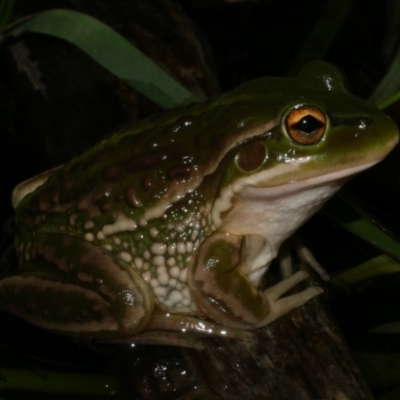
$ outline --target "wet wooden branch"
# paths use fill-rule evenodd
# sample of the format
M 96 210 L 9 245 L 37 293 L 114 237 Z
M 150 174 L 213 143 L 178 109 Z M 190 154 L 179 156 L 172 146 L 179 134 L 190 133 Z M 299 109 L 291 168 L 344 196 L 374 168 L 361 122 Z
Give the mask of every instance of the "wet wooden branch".
M 327 309 L 322 295 L 284 317 L 265 327 L 256 331 L 253 338 L 246 341 L 220 338 L 203 339 L 203 350 L 170 348 L 165 346 L 141 346 L 113 348 L 110 358 L 125 393 L 135 393 L 140 399 L 207 399 L 250 400 L 254 399 L 285 400 L 289 399 L 302 400 L 321 399 L 328 400 L 343 400 L 374 399 L 352 357 L 350 350 L 334 318 Z

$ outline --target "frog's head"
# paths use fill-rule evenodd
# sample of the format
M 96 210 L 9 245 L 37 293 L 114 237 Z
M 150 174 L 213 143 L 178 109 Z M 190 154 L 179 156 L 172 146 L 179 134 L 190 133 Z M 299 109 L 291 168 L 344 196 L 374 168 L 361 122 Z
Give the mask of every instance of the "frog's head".
M 213 209 L 213 218 L 218 223 L 231 211 L 238 198 L 247 200 L 248 207 L 250 198 L 266 200 L 277 199 L 281 202 L 283 198 L 318 187 L 328 187 L 323 199 L 330 197 L 339 186 L 348 178 L 382 160 L 398 142 L 399 136 L 397 126 L 375 106 L 352 95 L 347 92 L 342 74 L 332 65 L 322 62 L 313 62 L 304 68 L 296 78 L 262 78 L 248 83 L 235 90 L 235 99 L 246 99 L 247 111 L 242 123 L 246 128 L 246 137 L 242 136 L 232 151 L 232 158 L 223 180 L 220 195 Z M 233 219 L 230 213 L 229 222 Z

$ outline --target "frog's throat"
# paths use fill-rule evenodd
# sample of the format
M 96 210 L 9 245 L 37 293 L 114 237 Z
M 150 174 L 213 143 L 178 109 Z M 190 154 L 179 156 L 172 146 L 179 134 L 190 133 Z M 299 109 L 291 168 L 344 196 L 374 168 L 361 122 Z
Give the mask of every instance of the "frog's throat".
M 215 201 L 211 211 L 211 218 L 215 227 L 219 228 L 228 224 L 227 219 L 232 220 L 233 210 L 239 206 L 249 205 L 259 202 L 283 201 L 283 199 L 303 194 L 303 200 L 308 202 L 310 197 L 304 194 L 307 192 L 312 192 L 320 187 L 325 194 L 319 193 L 322 197 L 321 204 L 313 210 L 312 214 L 320 208 L 349 178 L 381 161 L 375 159 L 374 161 L 360 165 L 337 171 L 331 172 L 297 181 L 287 183 L 279 186 L 263 187 L 262 183 L 267 182 L 277 176 L 289 173 L 298 169 L 298 165 L 292 164 L 282 164 L 267 171 L 262 171 L 258 174 L 240 179 L 224 188 L 219 196 Z M 294 230 L 301 225 L 301 223 L 294 228 Z

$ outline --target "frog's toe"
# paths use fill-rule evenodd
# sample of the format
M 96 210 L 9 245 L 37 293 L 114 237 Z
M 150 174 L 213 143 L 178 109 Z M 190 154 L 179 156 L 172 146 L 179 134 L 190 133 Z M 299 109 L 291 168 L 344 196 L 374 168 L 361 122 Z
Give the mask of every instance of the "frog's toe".
M 280 297 L 291 289 L 297 284 L 308 277 L 310 275 L 305 271 L 301 270 L 286 278 L 274 285 L 264 291 L 264 295 L 268 298 L 269 301 L 274 302 Z
M 316 286 L 308 288 L 303 291 L 277 300 L 271 304 L 270 312 L 264 321 L 265 325 L 270 323 L 294 309 L 301 306 L 314 297 L 324 292 L 323 288 Z

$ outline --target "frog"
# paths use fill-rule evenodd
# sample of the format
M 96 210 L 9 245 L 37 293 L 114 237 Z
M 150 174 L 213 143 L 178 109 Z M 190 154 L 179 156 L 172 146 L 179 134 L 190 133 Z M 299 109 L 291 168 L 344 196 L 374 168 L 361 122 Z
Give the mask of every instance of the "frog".
M 265 287 L 264 278 L 283 243 L 353 176 L 381 161 L 397 144 L 399 136 L 396 124 L 374 105 L 348 93 L 344 77 L 337 67 L 322 61 L 315 61 L 305 66 L 295 77 L 263 77 L 248 82 L 216 98 L 170 110 L 124 127 L 66 164 L 27 180 L 14 189 L 13 198 L 17 231 L 14 244 L 20 261 L 16 272 L 0 279 L 0 308 L 44 329 L 60 334 L 113 342 L 139 342 L 164 344 L 177 334 L 192 337 L 214 336 L 243 338 L 304 304 L 324 291 L 320 285 L 307 284 L 308 272 L 301 270 L 287 274 L 276 283 Z

